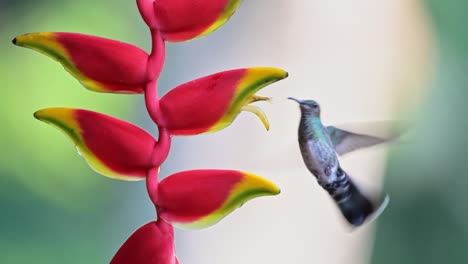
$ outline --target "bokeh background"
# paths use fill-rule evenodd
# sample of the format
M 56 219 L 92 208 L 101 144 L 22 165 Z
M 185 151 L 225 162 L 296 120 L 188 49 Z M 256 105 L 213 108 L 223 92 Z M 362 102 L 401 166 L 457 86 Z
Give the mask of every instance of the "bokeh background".
M 241 114 L 232 126 L 216 134 L 174 139 L 171 154 L 162 169 L 162 176 L 187 169 L 206 168 L 239 169 L 259 174 L 277 183 L 282 189 L 281 195 L 251 201 L 215 226 L 201 231 L 176 230 L 177 253 L 182 264 L 239 263 L 464 263 L 468 261 L 467 164 L 468 142 L 464 133 L 468 127 L 467 111 L 464 104 L 468 94 L 468 35 L 467 24 L 468 2 L 464 0 L 322 1 L 245 0 L 227 25 L 209 36 L 186 43 L 168 44 L 167 62 L 160 80 L 160 93 L 189 80 L 223 70 L 251 66 L 274 66 L 286 69 L 291 77 L 261 91 L 262 95 L 274 97 L 273 103 L 261 106 L 270 118 L 271 130 L 267 133 L 253 114 Z M 98 35 L 133 43 L 148 50 L 150 41 L 149 35 L 133 1 L 124 0 L 104 1 L 0 0 L 0 78 L 2 86 L 0 145 L 0 263 L 107 263 L 133 230 L 156 217 L 142 183 L 114 181 L 95 174 L 77 154 L 67 139 L 55 130 L 33 119 L 31 113 L 42 108 L 56 106 L 87 108 L 129 120 L 154 133 L 140 96 L 98 94 L 85 90 L 54 61 L 40 54 L 13 46 L 10 41 L 15 35 L 39 31 L 67 31 Z M 293 102 L 286 100 L 288 96 L 316 99 L 322 104 L 324 122 L 336 124 L 360 121 L 405 120 L 411 125 L 411 135 L 399 144 L 368 149 L 345 156 L 341 163 L 364 189 L 374 193 L 384 189 L 391 197 L 390 205 L 378 221 L 353 231 L 345 223 L 330 200 L 303 166 L 296 140 L 299 110 Z

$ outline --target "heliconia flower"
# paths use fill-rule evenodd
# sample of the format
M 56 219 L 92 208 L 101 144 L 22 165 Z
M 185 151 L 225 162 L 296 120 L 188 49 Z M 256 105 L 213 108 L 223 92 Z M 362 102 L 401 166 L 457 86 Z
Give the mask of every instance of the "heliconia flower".
M 147 263 L 156 264 L 177 264 L 179 263 L 175 254 L 174 237 L 174 231 L 172 226 L 159 218 L 157 222 L 150 222 L 144 225 L 134 232 L 121 247 L 111 261 L 110 264 L 149 264 Z
M 195 170 L 176 173 L 162 180 L 159 185 L 156 205 L 159 217 L 172 224 L 183 228 L 198 229 L 210 226 L 218 222 L 234 210 L 243 205 L 247 201 L 260 196 L 272 195 L 276 195 L 280 193 L 279 188 L 269 181 L 253 174 L 238 171 L 228 170 Z
M 175 42 L 184 41 L 209 34 L 223 25 L 232 16 L 239 6 L 242 0 L 212 0 L 208 1 L 204 0 L 137 0 L 140 12 L 142 16 L 150 28 L 159 30 L 165 40 Z
M 171 134 L 176 135 L 193 135 L 210 132 L 214 132 L 222 129 L 230 125 L 241 111 L 246 111 L 251 112 L 258 116 L 268 131 L 270 125 L 265 115 L 261 109 L 255 106 L 249 105 L 254 102 L 269 100 L 269 98 L 257 96 L 254 94 L 262 88 L 270 84 L 287 77 L 288 73 L 278 68 L 258 67 L 232 70 L 218 73 L 188 82 L 173 89 L 163 96 L 160 101 L 161 121 L 159 125 L 168 129 Z
M 34 116 L 38 119 L 54 126 L 61 130 L 72 140 L 81 156 L 83 156 L 90 166 L 97 172 L 103 175 L 113 178 L 132 181 L 146 178 L 147 170 L 160 165 L 152 163 L 152 156 L 155 149 L 156 141 L 151 135 L 142 129 L 130 123 L 99 113 L 81 109 L 61 108 L 47 108 L 36 112 Z
M 143 93 L 145 84 L 147 79 L 147 68 L 148 54 L 143 50 L 135 46 L 122 42 L 94 36 L 72 33 L 50 32 L 34 33 L 18 36 L 12 41 L 16 45 L 29 48 L 40 52 L 60 62 L 69 73 L 77 79 L 84 86 L 88 89 L 98 92 L 115 93 Z

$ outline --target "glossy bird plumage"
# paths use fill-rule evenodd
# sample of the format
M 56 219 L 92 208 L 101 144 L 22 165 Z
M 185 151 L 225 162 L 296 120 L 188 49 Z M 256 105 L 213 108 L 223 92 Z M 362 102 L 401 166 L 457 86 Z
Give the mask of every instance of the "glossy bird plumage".
M 372 215 L 383 210 L 387 203 L 388 199 L 386 195 L 380 196 L 375 200 L 371 200 L 362 193 L 353 182 L 350 177 L 341 167 L 338 158 L 338 156 L 359 148 L 366 147 L 381 143 L 387 141 L 387 139 L 353 133 L 330 126 L 327 127 L 322 124 L 320 117 L 320 107 L 318 103 L 312 100 L 301 100 L 290 98 L 300 104 L 301 117 L 298 134 L 299 145 L 304 162 L 309 171 L 316 177 L 319 185 L 327 191 L 336 203 L 346 220 L 353 226 L 360 226 Z

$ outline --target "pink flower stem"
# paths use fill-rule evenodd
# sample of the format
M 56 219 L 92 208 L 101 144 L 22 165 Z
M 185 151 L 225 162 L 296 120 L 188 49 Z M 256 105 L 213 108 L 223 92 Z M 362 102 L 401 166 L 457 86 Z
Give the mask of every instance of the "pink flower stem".
M 159 182 L 158 177 L 159 171 L 159 167 L 154 167 L 147 172 L 146 185 L 147 191 L 149 196 L 151 200 L 155 206 L 156 208 L 157 196 Z
M 154 167 L 160 167 L 161 165 L 166 159 L 169 153 L 171 145 L 171 136 L 166 128 L 162 128 L 158 126 L 159 132 L 159 136 L 158 141 L 155 146 L 153 152 L 152 159 L 152 163 Z
M 147 191 L 152 202 L 156 207 L 159 180 L 158 179 L 159 169 L 161 165 L 166 159 L 170 150 L 171 142 L 171 137 L 167 129 L 163 127 L 160 109 L 160 103 L 157 88 L 157 81 L 163 67 L 165 59 L 165 43 L 161 36 L 159 31 L 155 29 L 151 29 L 152 45 L 152 49 L 147 64 L 147 79 L 148 81 L 145 88 L 145 102 L 147 110 L 151 118 L 158 128 L 159 132 L 158 141 L 154 147 L 152 158 L 153 167 L 147 172 L 147 178 L 146 183 Z M 148 3 L 151 1 L 143 1 L 137 0 L 137 4 L 144 19 L 148 23 L 147 18 L 144 14 L 150 7 Z
M 147 76 L 148 82 L 145 89 L 145 101 L 148 112 L 151 118 L 156 125 L 161 126 L 163 121 L 160 114 L 160 109 L 159 98 L 157 88 L 157 80 L 162 70 L 164 64 L 165 58 L 165 44 L 158 30 L 151 30 L 152 42 L 152 50 L 148 60 L 147 67 Z
M 151 200 L 156 207 L 159 180 L 158 179 L 159 169 L 161 165 L 166 159 L 169 153 L 171 145 L 171 137 L 167 129 L 158 127 L 159 131 L 159 136 L 158 141 L 155 146 L 153 152 L 152 157 L 152 161 L 153 167 L 147 172 L 146 185 L 147 191 Z
M 160 106 L 158 94 L 157 89 L 157 80 L 152 80 L 147 83 L 145 93 L 145 102 L 148 113 L 153 122 L 158 126 L 161 125 Z
M 169 153 L 171 145 L 171 137 L 166 128 L 159 128 L 159 138 L 154 148 L 152 156 L 152 161 L 153 167 L 147 172 L 146 185 L 147 191 L 150 198 L 154 205 L 156 206 L 158 189 L 159 180 L 158 179 L 159 170 L 161 165 L 166 159 Z
M 136 0 L 137 5 L 140 13 L 143 19 L 147 25 L 151 28 L 156 28 L 156 20 L 154 14 L 154 1 L 144 0 Z
M 158 29 L 151 29 L 152 47 L 151 53 L 148 60 L 147 70 L 148 72 L 148 80 L 157 80 L 160 74 L 164 64 L 165 60 L 165 43 Z

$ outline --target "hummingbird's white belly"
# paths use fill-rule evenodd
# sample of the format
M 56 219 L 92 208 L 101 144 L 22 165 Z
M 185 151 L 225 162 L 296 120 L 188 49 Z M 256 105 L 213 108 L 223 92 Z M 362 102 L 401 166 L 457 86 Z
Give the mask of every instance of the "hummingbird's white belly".
M 311 173 L 322 183 L 331 183 L 337 180 L 336 174 L 338 167 L 338 161 L 334 149 L 331 149 L 327 142 L 317 141 L 313 140 L 309 140 L 306 144 L 302 144 L 300 146 L 302 154 L 305 164 Z

